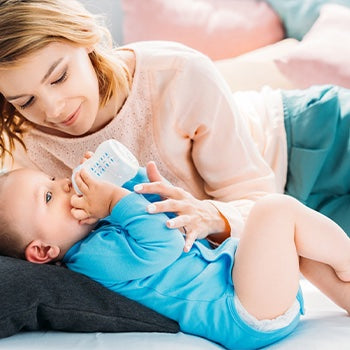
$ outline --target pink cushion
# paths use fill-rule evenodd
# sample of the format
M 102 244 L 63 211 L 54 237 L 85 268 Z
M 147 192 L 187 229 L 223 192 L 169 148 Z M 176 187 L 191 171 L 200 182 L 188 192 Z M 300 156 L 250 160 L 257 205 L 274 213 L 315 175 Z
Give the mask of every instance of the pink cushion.
M 350 88 L 350 9 L 341 5 L 329 4 L 322 7 L 319 18 L 304 38 L 293 51 L 284 57 L 274 60 L 280 71 L 299 88 L 305 88 L 315 84 L 332 84 L 339 85 Z
M 122 4 L 124 20 L 123 30 L 125 43 L 144 40 L 168 40 L 181 42 L 203 52 L 213 59 L 229 58 L 278 41 L 282 39 L 284 34 L 282 25 L 277 15 L 264 1 L 257 0 L 139 0 L 122 0 Z

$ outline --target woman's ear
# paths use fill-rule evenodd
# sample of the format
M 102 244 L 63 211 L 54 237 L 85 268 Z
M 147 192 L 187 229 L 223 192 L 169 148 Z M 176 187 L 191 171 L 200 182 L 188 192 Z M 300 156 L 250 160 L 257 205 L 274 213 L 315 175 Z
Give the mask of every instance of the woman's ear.
M 34 263 L 42 264 L 47 263 L 52 261 L 58 257 L 60 253 L 60 249 L 58 246 L 54 246 L 41 241 L 41 240 L 36 239 L 29 243 L 25 250 L 25 254 L 26 260 L 27 260 Z

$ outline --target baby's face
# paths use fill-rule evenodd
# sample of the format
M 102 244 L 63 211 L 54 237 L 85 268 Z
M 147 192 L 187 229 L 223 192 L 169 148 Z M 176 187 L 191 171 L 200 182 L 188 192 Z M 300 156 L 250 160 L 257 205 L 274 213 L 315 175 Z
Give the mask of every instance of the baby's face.
M 17 169 L 11 173 L 4 183 L 2 193 L 3 199 L 6 203 L 6 209 L 12 220 L 15 220 L 16 226 L 23 235 L 25 240 L 29 242 L 35 239 L 40 239 L 45 242 L 60 247 L 63 254 L 75 243 L 86 236 L 91 230 L 90 225 L 82 225 L 72 216 L 71 211 L 72 207 L 70 203 L 71 198 L 74 193 L 71 182 L 68 178 L 62 179 L 58 179 L 52 178 L 42 172 L 29 169 Z

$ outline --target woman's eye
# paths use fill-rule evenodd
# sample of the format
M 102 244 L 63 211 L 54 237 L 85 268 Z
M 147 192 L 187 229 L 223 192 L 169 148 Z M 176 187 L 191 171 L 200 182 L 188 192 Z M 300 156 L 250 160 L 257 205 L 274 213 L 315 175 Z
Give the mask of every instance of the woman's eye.
M 20 105 L 18 106 L 22 109 L 24 109 L 28 107 L 33 103 L 34 99 L 34 97 L 31 97 L 27 102 L 22 105 Z
M 47 204 L 52 198 L 52 192 L 48 191 L 49 192 L 46 192 L 45 196 L 45 200 Z
M 60 78 L 51 83 L 51 85 L 55 85 L 63 82 L 67 79 L 68 73 L 67 75 L 67 71 L 63 71 L 65 72 L 60 76 Z

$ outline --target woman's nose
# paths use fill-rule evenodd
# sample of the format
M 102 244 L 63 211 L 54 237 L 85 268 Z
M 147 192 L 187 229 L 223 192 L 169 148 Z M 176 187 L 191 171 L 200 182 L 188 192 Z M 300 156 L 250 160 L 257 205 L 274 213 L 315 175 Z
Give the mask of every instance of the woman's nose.
M 60 120 L 65 106 L 65 103 L 63 99 L 58 99 L 52 98 L 52 100 L 48 100 L 46 104 L 45 105 L 46 121 L 51 122 L 59 122 L 63 120 Z

